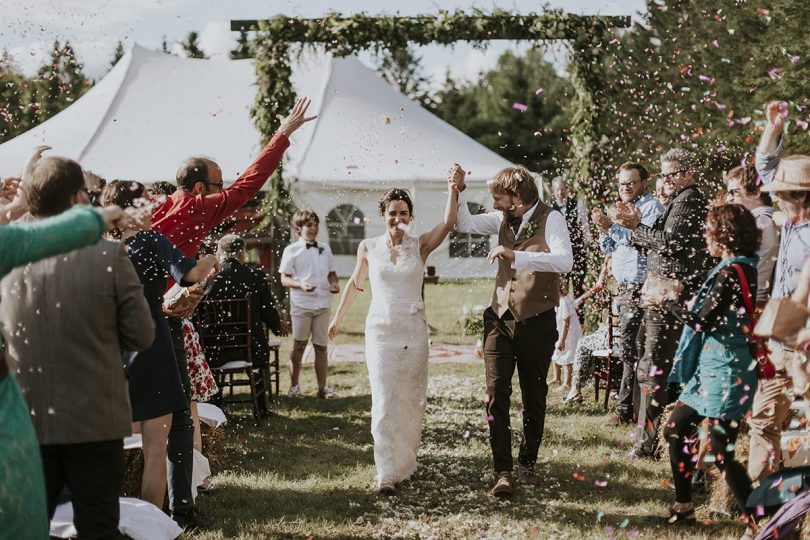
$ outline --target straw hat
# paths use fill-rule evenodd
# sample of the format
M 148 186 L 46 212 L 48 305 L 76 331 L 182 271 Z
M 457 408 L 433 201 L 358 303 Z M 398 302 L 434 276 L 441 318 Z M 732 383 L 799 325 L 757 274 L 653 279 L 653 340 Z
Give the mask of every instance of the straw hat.
M 772 181 L 761 186 L 761 191 L 765 192 L 784 191 L 810 191 L 810 157 L 802 155 L 794 155 L 781 159 Z

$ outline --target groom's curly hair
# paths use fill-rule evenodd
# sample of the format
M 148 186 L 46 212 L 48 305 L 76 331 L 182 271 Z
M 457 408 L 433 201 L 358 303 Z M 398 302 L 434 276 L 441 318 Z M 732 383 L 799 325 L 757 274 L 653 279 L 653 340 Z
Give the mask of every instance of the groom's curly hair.
M 492 190 L 514 197 L 519 196 L 524 203 L 535 203 L 539 198 L 539 192 L 534 178 L 531 174 L 529 170 L 524 167 L 517 166 L 515 167 L 507 167 L 498 172 L 493 180 L 489 181 L 488 184 Z

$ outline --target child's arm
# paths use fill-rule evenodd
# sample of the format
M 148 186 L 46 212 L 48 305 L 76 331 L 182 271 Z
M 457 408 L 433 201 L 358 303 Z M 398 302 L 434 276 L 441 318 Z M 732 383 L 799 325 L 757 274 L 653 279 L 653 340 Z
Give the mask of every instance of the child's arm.
M 339 333 L 343 318 L 346 312 L 359 293 L 363 291 L 362 287 L 368 274 L 367 247 L 363 241 L 358 248 L 356 265 L 352 275 L 348 281 L 341 298 L 335 315 L 329 326 L 328 333 L 330 339 L 333 339 Z
M 556 345 L 557 350 L 561 352 L 564 351 L 567 338 L 569 330 L 571 317 L 565 318 L 563 322 L 562 327 L 558 341 Z
M 304 281 L 299 281 L 294 278 L 291 274 L 281 273 L 281 282 L 282 286 L 290 288 L 296 288 L 301 289 L 306 292 L 310 292 L 314 290 L 315 286 Z
M 330 287 L 330 293 L 336 294 L 340 291 L 338 277 L 335 271 L 330 271 L 327 277 Z

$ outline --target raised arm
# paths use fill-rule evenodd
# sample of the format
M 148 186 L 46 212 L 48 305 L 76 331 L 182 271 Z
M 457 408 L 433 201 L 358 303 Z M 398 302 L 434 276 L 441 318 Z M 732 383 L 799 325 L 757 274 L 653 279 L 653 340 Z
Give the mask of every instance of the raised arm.
M 456 179 L 457 175 L 461 175 L 463 180 L 464 170 L 456 163 L 450 170 L 448 174 L 448 195 L 443 220 L 439 223 L 429 232 L 420 236 L 420 256 L 424 262 L 428 255 L 440 245 L 447 235 L 454 227 L 456 220 L 458 204 L 458 189 Z
M 466 196 L 463 193 L 466 187 L 464 170 L 457 164 L 454 164 L 452 171 L 456 171 L 455 167 L 459 167 L 460 173 L 454 172 L 452 180 L 455 185 L 459 195 L 457 199 L 457 211 L 455 227 L 457 231 L 465 233 L 491 235 L 498 234 L 502 219 L 502 214 L 500 211 L 490 212 L 473 216 L 471 215 L 467 206 Z
M 368 262 L 367 258 L 368 252 L 364 241 L 358 247 L 356 266 L 350 278 L 346 284 L 334 317 L 329 326 L 328 333 L 330 339 L 334 339 L 339 332 L 344 316 L 355 299 L 363 291 L 363 287 L 368 274 Z
M 763 183 L 768 183 L 773 180 L 780 160 L 781 138 L 788 112 L 787 103 L 780 101 L 771 101 L 766 107 L 766 123 L 757 148 L 755 165 L 758 173 L 762 179 Z
M 217 225 L 229 217 L 238 209 L 255 196 L 271 175 L 279 165 L 284 152 L 289 145 L 289 137 L 305 123 L 314 120 L 317 116 L 306 117 L 306 112 L 311 102 L 308 98 L 299 98 L 286 118 L 278 114 L 281 123 L 276 133 L 254 161 L 242 174 L 233 185 L 216 193 L 198 197 L 211 226 Z

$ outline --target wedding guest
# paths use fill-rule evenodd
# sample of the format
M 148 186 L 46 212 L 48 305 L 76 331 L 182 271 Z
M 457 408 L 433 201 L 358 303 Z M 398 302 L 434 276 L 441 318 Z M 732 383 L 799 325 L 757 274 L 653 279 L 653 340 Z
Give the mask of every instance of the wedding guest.
M 574 259 L 574 264 L 569 276 L 573 285 L 573 297 L 580 297 L 585 291 L 585 279 L 587 272 L 586 264 L 587 245 L 593 242 L 587 210 L 583 202 L 571 196 L 568 182 L 561 176 L 555 178 L 552 182 L 552 193 L 553 197 L 552 208 L 561 212 L 565 218 L 571 241 Z
M 611 218 L 599 209 L 594 209 L 593 220 L 600 232 L 599 245 L 602 252 L 611 256 L 611 273 L 619 284 L 614 300 L 614 311 L 619 314 L 619 326 L 615 336 L 622 360 L 623 370 L 616 411 L 607 421 L 607 425 L 617 425 L 632 422 L 635 407 L 633 402 L 636 365 L 639 359 L 636 337 L 643 318 L 643 309 L 640 302 L 641 288 L 646 277 L 647 261 L 645 254 L 631 244 L 632 231 L 613 222 Z M 638 163 L 626 162 L 620 166 L 618 176 L 619 201 L 635 205 L 641 211 L 641 223 L 651 228 L 665 209 L 646 189 L 649 175 L 645 167 Z
M 256 158 L 230 187 L 224 188 L 222 170 L 213 160 L 201 157 L 188 158 L 181 165 L 177 173 L 177 189 L 153 213 L 153 228 L 165 236 L 188 257 L 195 257 L 202 241 L 211 231 L 257 194 L 279 164 L 284 152 L 289 145 L 289 138 L 300 126 L 317 117 L 306 117 L 306 111 L 310 103 L 307 98 L 298 99 L 287 117 L 282 118 L 278 130 Z M 194 507 L 191 484 L 192 478 L 194 427 L 189 407 L 183 411 L 174 414 L 168 443 L 169 473 L 169 500 L 173 519 L 184 528 L 208 527 L 214 522 L 211 518 L 203 515 Z M 173 317 L 169 320 L 180 375 L 188 399 L 190 395 L 190 386 L 181 320 Z
M 218 265 L 215 257 L 205 257 L 197 261 L 185 256 L 161 234 L 151 230 L 151 208 L 147 201 L 145 187 L 138 182 L 115 180 L 106 185 L 100 197 L 100 204 L 105 207 L 113 205 L 128 209 L 138 216 L 127 226 L 113 230 L 111 236 L 127 245 L 130 259 L 144 288 L 144 292 L 156 330 L 153 344 L 144 351 L 125 351 L 123 360 L 129 383 L 129 394 L 132 411 L 133 430 L 142 435 L 143 467 L 141 490 L 141 498 L 161 508 L 166 494 L 166 449 L 173 413 L 184 410 L 188 405 L 185 397 L 168 324 L 162 310 L 163 294 L 167 287 L 167 276 L 185 285 L 202 280 Z
M 798 155 L 781 158 L 781 136 L 788 114 L 787 105 L 781 102 L 770 102 L 766 109 L 766 124 L 756 152 L 756 168 L 762 180 L 761 192 L 772 193 L 788 217 L 781 230 L 780 243 L 772 287 L 772 298 L 789 298 L 796 289 L 803 264 L 810 255 L 810 156 Z M 804 352 L 771 339 L 769 343 L 772 360 L 776 368 L 776 375 L 773 379 L 760 380 L 749 420 L 751 434 L 748 473 L 755 481 L 781 468 L 781 444 L 782 426 L 787 417 L 792 399 L 791 392 L 806 399 L 810 398 L 810 387 L 794 385 L 794 379 L 805 380 L 808 367 Z
M 69 487 L 74 513 L 74 522 L 80 538 L 119 538 L 119 493 L 124 474 L 123 438 L 131 433 L 131 411 L 127 393 L 127 381 L 121 366 L 122 350 L 144 350 L 152 344 L 155 334 L 142 286 L 122 244 L 103 240 L 62 256 L 41 260 L 10 272 L 0 283 L 0 319 L 4 332 L 7 359 L 25 397 L 39 443 L 45 479 L 48 518 L 53 517 L 59 496 L 65 486 Z M 33 219 L 40 220 L 62 214 L 75 205 L 88 203 L 82 170 L 76 162 L 64 158 L 48 157 L 38 161 L 23 186 Z
M 682 149 L 673 149 L 661 156 L 661 176 L 664 180 L 664 189 L 676 195 L 663 214 L 651 226 L 643 224 L 641 210 L 633 203 L 618 202 L 612 213 L 612 218 L 619 225 L 633 231 L 630 238 L 632 246 L 647 254 L 648 276 L 677 280 L 682 286 L 681 299 L 690 298 L 696 291 L 707 269 L 706 244 L 704 233 L 708 202 L 695 185 L 694 158 L 690 152 Z M 653 457 L 657 450 L 658 428 L 663 408 L 675 398 L 666 381 L 683 324 L 669 311 L 656 306 L 645 308 L 643 319 L 645 341 L 643 354 L 637 363 L 636 378 L 640 388 L 636 445 L 630 457 Z
M 561 279 L 560 302 L 556 309 L 556 318 L 558 337 L 552 359 L 554 366 L 554 384 L 558 385 L 557 390 L 562 390 L 571 386 L 572 382 L 572 372 L 575 349 L 582 336 L 582 327 L 577 316 L 575 304 L 570 295 L 568 279 Z M 561 376 L 564 370 L 564 378 Z
M 701 286 L 690 309 L 679 302 L 659 296 L 648 300 L 671 312 L 686 325 L 680 338 L 676 359 L 669 380 L 684 385 L 677 403 L 664 428 L 664 436 L 669 444 L 669 454 L 675 489 L 675 502 L 664 517 L 668 525 L 695 521 L 695 508 L 691 497 L 692 475 L 696 463 L 688 440 L 705 417 L 709 419 L 708 440 L 704 461 L 712 463 L 720 469 L 740 508 L 745 511 L 752 485 L 744 466 L 735 459 L 735 447 L 740 425 L 750 409 L 757 386 L 757 363 L 750 352 L 750 335 L 757 284 L 757 255 L 761 234 L 753 215 L 740 204 L 728 204 L 710 209 L 706 230 L 709 254 L 722 260 L 709 274 Z
M 222 268 L 215 278 L 208 283 L 202 303 L 215 300 L 250 298 L 251 322 L 251 349 L 254 367 L 261 368 L 268 366 L 270 354 L 265 326 L 277 335 L 286 336 L 289 330 L 287 323 L 281 319 L 275 305 L 267 275 L 262 271 L 245 266 L 245 241 L 237 235 L 229 234 L 222 237 L 217 243 L 217 254 Z M 243 359 L 242 352 L 237 349 L 217 349 L 208 351 L 207 360 L 211 367 L 218 367 L 230 361 Z
M 674 192 L 672 184 L 666 183 L 663 178 L 659 176 L 655 183 L 655 197 L 665 210 L 668 207 L 674 197 Z
M 284 249 L 279 269 L 282 285 L 290 289 L 290 307 L 294 343 L 290 356 L 290 367 L 291 385 L 288 396 L 302 397 L 299 382 L 302 358 L 308 341 L 311 335 L 315 356 L 315 369 L 318 388 L 317 397 L 329 400 L 336 397 L 331 387 L 327 386 L 328 360 L 328 328 L 330 319 L 331 295 L 339 292 L 338 280 L 334 265 L 334 259 L 329 245 L 316 242 L 320 221 L 318 216 L 312 209 L 297 210 L 292 219 L 292 228 L 299 236 L 299 240 Z
M 761 191 L 758 184 L 759 178 L 754 165 L 738 166 L 728 172 L 724 178 L 726 186 L 726 202 L 731 203 L 741 204 L 753 214 L 762 233 L 762 240 L 757 254 L 759 258 L 757 270 L 758 274 L 757 302 L 762 307 L 770 297 L 771 281 L 779 250 L 779 231 L 773 220 L 774 211 L 770 195 Z
M 15 379 L 10 373 L 6 361 L 3 341 L 0 335 L 0 480 L 0 508 L 2 513 L 3 533 L 8 538 L 45 538 L 48 534 L 48 523 L 42 464 L 35 432 L 32 425 L 29 411 Z M 103 231 L 112 227 L 122 216 L 121 209 L 113 207 L 103 210 L 92 210 L 85 206 L 76 206 L 57 216 L 27 223 L 18 223 L 0 227 L 0 279 L 15 268 L 95 243 L 100 239 Z

